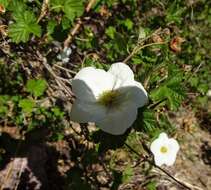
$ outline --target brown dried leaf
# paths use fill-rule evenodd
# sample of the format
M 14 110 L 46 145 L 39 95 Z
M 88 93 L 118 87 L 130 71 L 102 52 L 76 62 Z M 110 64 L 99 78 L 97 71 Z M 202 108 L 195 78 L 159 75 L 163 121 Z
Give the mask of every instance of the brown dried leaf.
M 153 42 L 156 43 L 162 43 L 163 41 L 162 37 L 160 35 L 156 34 L 155 33 L 152 37 Z
M 181 44 L 186 40 L 184 38 L 177 36 L 173 38 L 170 43 L 170 49 L 174 51 L 175 52 L 181 52 Z
M 6 12 L 4 11 L 6 11 L 4 6 L 1 4 L 0 5 L 0 13 L 2 13 L 2 14 Z
M 101 5 L 100 11 L 99 11 L 101 16 L 105 17 L 106 18 L 110 17 L 111 15 L 111 13 L 110 13 L 108 8 L 104 5 L 102 7 Z

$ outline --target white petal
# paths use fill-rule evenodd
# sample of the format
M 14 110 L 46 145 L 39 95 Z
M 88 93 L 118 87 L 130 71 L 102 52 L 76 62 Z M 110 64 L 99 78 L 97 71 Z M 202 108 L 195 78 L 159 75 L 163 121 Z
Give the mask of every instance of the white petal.
M 160 149 L 163 145 L 164 147 L 164 144 L 162 140 L 163 139 L 158 138 L 156 139 L 151 143 L 150 148 L 150 149 L 154 156 L 157 156 L 155 155 L 160 153 Z
M 161 139 L 166 142 L 166 141 L 170 140 L 169 139 L 166 133 L 162 132 L 161 134 L 160 132 L 159 139 Z
M 133 106 L 135 105 L 129 104 L 131 105 L 125 105 L 123 106 L 118 110 L 113 111 L 109 111 L 104 119 L 98 122 L 96 122 L 97 126 L 106 132 L 115 135 L 120 135 L 124 133 L 133 123 L 135 120 L 137 116 L 137 108 Z
M 175 139 L 171 138 L 168 140 L 168 145 L 170 150 L 173 152 L 177 153 L 179 151 L 179 147 L 180 148 L 178 143 Z
M 93 95 L 96 99 L 103 91 L 112 90 L 112 88 L 115 82 L 115 80 L 114 76 L 107 72 L 101 69 L 96 69 L 92 67 L 85 67 L 77 73 L 72 82 L 72 90 L 76 97 L 77 98 L 85 100 L 90 100 L 90 94 L 94 94 Z
M 135 81 L 131 81 L 130 83 L 127 83 L 127 86 L 123 86 L 123 87 L 117 89 L 121 92 L 122 95 L 123 93 L 125 97 L 126 95 L 126 100 L 124 101 L 129 101 L 134 103 L 135 104 L 137 108 L 144 106 L 148 102 L 148 98 L 147 93 L 141 84 L 142 83 L 139 83 Z
M 107 71 L 116 77 L 117 78 L 121 80 L 121 81 L 134 80 L 134 76 L 133 72 L 130 68 L 129 66 L 124 63 L 120 62 L 112 64 L 109 70 Z
M 106 112 L 106 111 L 105 107 L 98 104 L 94 102 L 84 102 L 81 100 L 75 100 L 75 101 L 71 109 L 70 118 L 71 120 L 79 123 L 94 122 L 95 122 L 104 118 L 105 118 Z
M 169 154 L 171 153 L 167 154 L 165 160 L 165 164 L 169 166 L 173 165 L 176 159 L 176 154 Z
M 74 94 L 75 95 L 77 100 L 79 100 L 87 102 L 95 102 L 97 101 L 92 89 L 88 86 L 87 82 L 83 81 L 85 80 L 73 79 L 72 82 L 72 90 Z
M 155 164 L 158 166 L 160 166 L 164 164 L 165 162 L 165 161 L 162 156 L 158 156 L 158 155 L 154 157 Z

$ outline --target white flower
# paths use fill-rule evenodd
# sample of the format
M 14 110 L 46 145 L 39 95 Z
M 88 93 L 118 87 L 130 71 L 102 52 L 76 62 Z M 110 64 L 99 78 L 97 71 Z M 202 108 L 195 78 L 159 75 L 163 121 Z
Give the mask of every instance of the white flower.
M 210 88 L 207 92 L 207 96 L 210 97 L 211 97 L 211 90 Z
M 169 165 L 167 166 L 173 165 L 176 159 L 177 152 L 179 151 L 179 146 L 178 142 L 174 139 L 172 138 L 168 138 L 167 134 L 165 133 L 161 133 L 158 138 L 153 141 L 150 147 L 150 149 L 154 156 L 154 160 L 156 165 L 160 166 L 164 164 Z
M 63 51 L 64 52 L 61 52 L 58 56 L 57 54 L 57 59 L 61 60 L 63 63 L 68 63 L 70 58 L 69 59 L 70 54 L 71 56 L 72 50 L 73 49 L 65 47 Z
M 71 119 L 79 123 L 94 122 L 104 131 L 116 135 L 123 134 L 132 124 L 135 120 L 137 116 L 137 109 L 143 106 L 147 103 L 148 99 L 147 93 L 141 83 L 135 81 L 133 72 L 125 63 L 118 63 L 112 64 L 110 68 L 107 72 L 101 69 L 97 69 L 92 67 L 86 67 L 79 71 L 72 81 L 72 90 L 76 97 L 76 99 L 72 107 L 71 114 Z

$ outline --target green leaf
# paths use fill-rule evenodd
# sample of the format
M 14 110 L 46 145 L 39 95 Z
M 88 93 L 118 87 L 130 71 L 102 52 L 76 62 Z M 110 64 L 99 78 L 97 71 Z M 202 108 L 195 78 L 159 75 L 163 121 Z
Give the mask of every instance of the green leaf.
M 17 17 L 14 15 L 22 15 L 22 14 L 27 8 L 26 4 L 22 1 L 18 0 L 13 0 L 15 1 L 10 1 L 8 4 L 8 10 L 12 12 L 14 18 L 15 17 Z
M 184 89 L 183 88 L 181 82 L 182 84 L 182 76 L 179 74 L 173 77 L 168 77 L 167 81 L 162 85 L 156 89 L 152 91 L 151 96 L 154 102 L 162 100 L 166 98 L 167 100 L 167 105 L 171 110 L 175 110 L 180 106 L 181 102 L 185 97 Z
M 56 108 L 52 108 L 52 111 L 55 116 L 59 118 L 60 118 L 64 115 L 64 111 L 63 113 L 59 108 L 55 107 Z
M 60 11 L 64 12 L 65 16 L 70 20 L 72 21 L 77 17 L 81 16 L 83 14 L 84 10 L 83 0 L 52 0 L 51 3 L 51 9 L 55 11 L 56 12 L 60 12 Z
M 166 15 L 166 19 L 165 17 L 166 22 L 174 22 L 178 24 L 181 24 L 183 17 L 182 15 L 187 8 L 185 7 L 179 7 L 179 5 L 176 0 L 175 2 L 170 4 L 171 5 L 167 8 L 166 13 L 167 11 Z
M 191 77 L 189 80 L 190 85 L 193 87 L 197 87 L 199 82 L 199 78 L 197 77 Z
M 105 32 L 107 36 L 108 36 L 112 39 L 114 39 L 116 31 L 116 30 L 113 26 L 109 26 L 106 30 Z
M 6 95 L 0 95 L 0 115 L 4 115 L 7 114 L 8 110 L 7 102 L 9 99 L 10 98 Z
M 208 84 L 199 84 L 197 88 L 197 89 L 201 94 L 205 95 L 207 92 L 209 88 Z
M 146 190 L 156 190 L 156 185 L 157 187 L 156 182 L 152 181 L 151 182 L 147 184 L 146 188 L 148 189 Z
M 119 23 L 124 26 L 129 30 L 131 30 L 132 29 L 134 24 L 133 23 L 130 19 L 127 18 L 126 20 L 120 20 Z
M 66 17 L 72 21 L 76 18 L 74 17 L 78 17 L 82 15 L 84 10 L 83 1 L 81 0 L 66 0 L 64 6 L 64 12 L 66 16 Z
M 122 179 L 123 183 L 127 183 L 129 180 L 130 182 L 130 180 L 134 173 L 133 169 L 129 164 L 125 169 L 122 175 Z
M 41 79 L 35 80 L 37 79 L 30 79 L 32 80 L 28 80 L 26 86 L 27 91 L 36 97 L 38 97 L 42 95 L 43 95 L 43 94 L 47 87 L 47 82 L 45 80 Z
M 51 35 L 54 31 L 55 28 L 57 24 L 56 21 L 52 20 L 50 20 L 47 25 L 47 29 L 48 35 Z
M 157 123 L 154 112 L 148 109 L 147 109 L 142 113 L 143 115 L 143 126 L 146 132 L 150 132 L 154 130 L 156 128 L 157 124 Z
M 7 9 L 8 4 L 9 6 L 9 1 L 7 0 L 0 0 L 0 5 L 3 5 L 5 9 L 6 7 Z
M 22 42 L 26 42 L 28 41 L 31 34 L 33 34 L 36 36 L 40 37 L 41 35 L 41 28 L 36 22 L 36 18 L 33 12 L 29 11 L 25 11 L 23 12 L 18 12 L 13 15 L 16 22 L 10 25 L 9 26 L 9 35 L 11 38 L 13 42 L 18 43 Z
M 23 111 L 23 112 L 30 113 L 32 112 L 34 107 L 35 107 L 35 102 L 33 100 L 29 99 L 23 99 L 21 100 L 20 100 L 18 105 L 20 106 L 18 107 L 21 107 Z
M 62 9 L 64 5 L 64 2 L 66 1 L 62 0 L 52 0 L 50 1 L 51 5 L 51 10 L 54 10 L 56 12 L 60 12 Z

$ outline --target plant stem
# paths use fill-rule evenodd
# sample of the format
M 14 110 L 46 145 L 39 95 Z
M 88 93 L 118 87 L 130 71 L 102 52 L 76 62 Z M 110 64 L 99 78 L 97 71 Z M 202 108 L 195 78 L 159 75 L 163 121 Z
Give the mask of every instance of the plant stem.
M 193 190 L 192 189 L 179 180 L 174 177 L 168 172 L 164 169 L 159 166 L 155 165 L 154 162 L 153 162 L 147 158 L 148 157 L 142 155 L 135 150 L 129 145 L 126 143 L 124 143 L 126 147 L 130 148 L 129 149 L 140 157 L 143 158 L 143 161 L 146 161 L 150 164 L 157 168 L 164 173 L 173 180 L 180 185 L 189 190 Z
M 157 45 L 161 45 L 167 43 L 165 42 L 158 42 L 156 43 L 151 43 L 143 45 L 139 47 L 134 48 L 134 49 L 123 62 L 125 63 L 129 60 L 137 53 L 142 49 L 143 49 L 150 46 Z
M 64 42 L 64 48 L 67 47 L 69 47 L 69 44 L 72 42 L 73 38 L 79 30 L 81 28 L 82 22 L 82 18 L 79 18 L 74 28 L 70 30 L 69 34 L 68 35 L 68 36 Z M 85 12 L 88 13 L 91 9 L 94 4 L 95 4 L 96 0 L 90 0 L 85 9 Z

